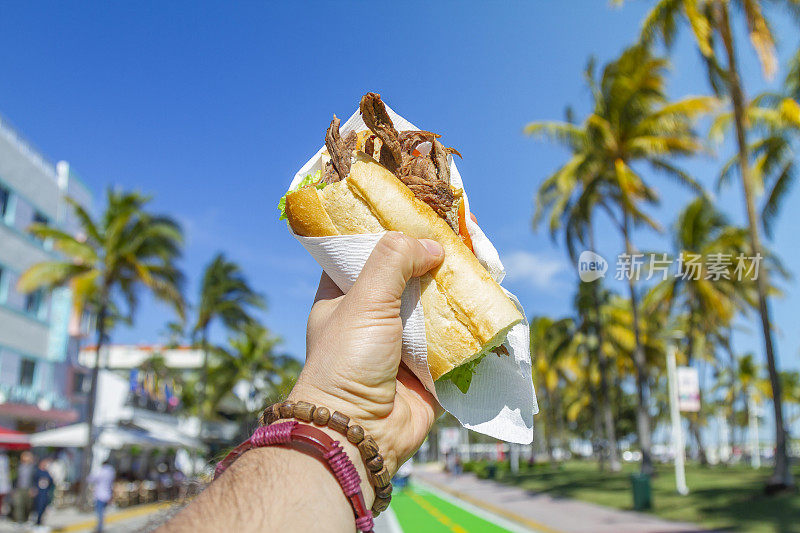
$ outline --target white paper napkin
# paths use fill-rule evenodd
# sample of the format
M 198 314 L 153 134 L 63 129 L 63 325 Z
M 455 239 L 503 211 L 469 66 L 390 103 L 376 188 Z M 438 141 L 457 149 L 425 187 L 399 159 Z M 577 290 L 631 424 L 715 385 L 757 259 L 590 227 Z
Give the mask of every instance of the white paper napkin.
M 463 393 L 450 381 L 433 381 L 427 363 L 427 352 L 423 308 L 419 301 L 420 288 L 418 279 L 413 279 L 406 288 L 401 301 L 401 316 L 403 323 L 402 360 L 421 381 L 437 398 L 443 408 L 455 416 L 464 427 L 506 441 L 529 445 L 533 439 L 533 415 L 539 411 L 532 382 L 528 320 L 511 328 L 506 345 L 510 355 L 500 357 L 490 354 L 481 361 L 467 393 Z M 344 293 L 350 289 L 382 233 L 367 234 L 324 237 L 303 237 L 294 235 Z M 465 189 L 464 198 L 468 228 L 477 258 L 498 283 L 502 281 L 505 273 L 497 251 L 478 226 L 469 217 L 469 204 Z M 290 186 L 294 188 L 305 176 L 322 168 L 322 156 L 323 146 L 296 174 Z M 358 110 L 340 128 L 343 136 L 350 131 L 361 131 L 367 129 Z M 400 131 L 419 129 L 386 106 L 396 128 Z M 450 158 L 451 182 L 455 187 L 464 188 L 454 161 Z M 524 312 L 516 297 L 507 292 L 525 317 Z

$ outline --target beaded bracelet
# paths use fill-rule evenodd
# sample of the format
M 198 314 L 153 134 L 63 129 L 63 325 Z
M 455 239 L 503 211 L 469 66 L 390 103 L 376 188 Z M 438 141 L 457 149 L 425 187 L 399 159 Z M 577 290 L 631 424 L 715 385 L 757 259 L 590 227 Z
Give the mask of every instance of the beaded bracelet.
M 327 463 L 343 490 L 353 509 L 357 530 L 367 533 L 373 533 L 373 514 L 368 510 L 360 487 L 361 479 L 352 462 L 343 449 L 340 443 L 315 427 L 292 420 L 269 426 L 262 426 L 256 429 L 252 436 L 232 450 L 215 468 L 214 476 L 215 480 L 246 451 L 259 447 L 289 445 L 293 442 L 301 443 L 314 449 L 319 457 Z
M 373 437 L 366 434 L 364 430 L 360 425 L 354 424 L 350 425 L 350 418 L 335 410 L 332 414 L 329 409 L 322 406 L 318 407 L 308 402 L 302 401 L 294 402 L 286 401 L 268 406 L 259 417 L 259 423 L 263 426 L 269 425 L 281 419 L 294 419 L 304 422 L 312 422 L 319 426 L 326 426 L 345 436 L 349 442 L 357 446 L 362 459 L 366 466 L 369 480 L 375 491 L 375 499 L 371 509 L 375 517 L 387 509 L 391 500 L 392 487 L 391 480 L 391 475 L 384 465 L 384 460 Z

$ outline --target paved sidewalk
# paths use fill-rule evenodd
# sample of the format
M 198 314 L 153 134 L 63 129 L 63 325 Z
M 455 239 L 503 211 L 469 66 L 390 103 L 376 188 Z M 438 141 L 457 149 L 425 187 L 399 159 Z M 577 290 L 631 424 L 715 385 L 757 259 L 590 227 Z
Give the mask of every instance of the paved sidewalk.
M 456 476 L 437 471 L 416 469 L 414 477 L 467 502 L 522 524 L 531 529 L 545 533 L 690 533 L 707 531 L 694 524 L 666 521 L 650 515 L 631 511 L 618 510 L 572 499 L 558 498 L 487 480 L 480 480 L 472 474 Z
M 104 531 L 108 533 L 127 533 L 151 531 L 165 520 L 179 508 L 174 502 L 162 502 L 158 503 L 139 505 L 121 509 L 112 507 L 107 510 Z M 8 520 L 0 519 L 0 533 L 14 533 L 48 531 L 55 533 L 77 533 L 94 531 L 97 523 L 93 512 L 85 513 L 71 507 L 61 509 L 49 508 L 44 517 L 44 526 L 38 529 L 30 523 L 22 525 L 14 523 Z

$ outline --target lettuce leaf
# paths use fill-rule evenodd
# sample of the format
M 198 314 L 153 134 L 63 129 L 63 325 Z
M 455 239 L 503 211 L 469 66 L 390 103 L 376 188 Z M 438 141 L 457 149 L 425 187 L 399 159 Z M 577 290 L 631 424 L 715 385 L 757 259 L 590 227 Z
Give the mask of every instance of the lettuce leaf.
M 285 211 L 286 197 L 289 193 L 310 185 L 314 185 L 317 189 L 321 189 L 325 187 L 326 183 L 320 181 L 322 174 L 321 168 L 314 173 L 306 176 L 299 182 L 297 186 L 289 191 L 279 200 L 278 209 L 280 212 L 279 220 L 287 219 Z
M 474 374 L 478 365 L 489 352 L 485 352 L 473 360 L 457 367 L 453 369 L 441 377 L 442 380 L 450 380 L 458 387 L 461 392 L 466 394 L 470 386 Z

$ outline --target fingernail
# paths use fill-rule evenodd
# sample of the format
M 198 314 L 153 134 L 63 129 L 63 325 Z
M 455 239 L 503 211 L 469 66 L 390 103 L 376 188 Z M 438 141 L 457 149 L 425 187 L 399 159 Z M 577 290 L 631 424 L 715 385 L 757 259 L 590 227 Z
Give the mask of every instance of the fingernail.
M 442 245 L 436 241 L 428 239 L 419 239 L 420 243 L 425 247 L 428 252 L 437 257 L 443 255 L 444 251 Z

